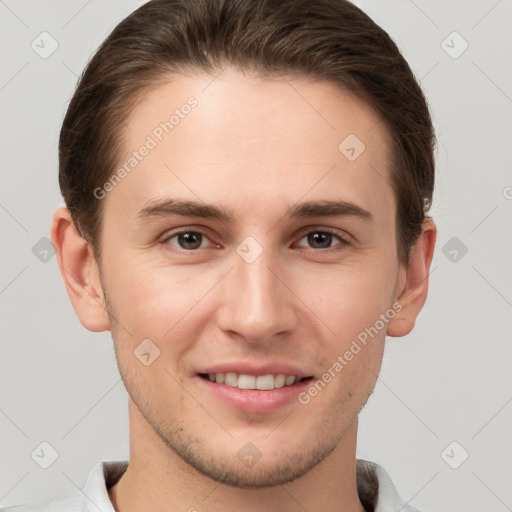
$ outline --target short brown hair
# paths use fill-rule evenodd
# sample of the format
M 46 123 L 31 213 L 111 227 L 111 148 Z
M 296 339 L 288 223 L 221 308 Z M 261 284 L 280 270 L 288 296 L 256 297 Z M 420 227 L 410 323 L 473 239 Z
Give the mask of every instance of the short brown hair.
M 92 58 L 80 79 L 64 119 L 59 141 L 59 180 L 61 191 L 76 226 L 99 260 L 102 204 L 93 191 L 105 183 L 119 163 L 120 129 L 140 95 L 149 88 L 170 78 L 175 73 L 191 71 L 218 72 L 228 65 L 244 71 L 249 70 L 264 76 L 294 75 L 329 81 L 361 98 L 378 113 L 388 131 L 392 142 L 390 163 L 393 189 L 397 200 L 397 249 L 400 262 L 408 263 L 410 250 L 421 232 L 421 225 L 431 205 L 434 185 L 435 165 L 434 159 L 435 135 L 426 99 L 408 64 L 389 35 L 361 10 L 345 0 L 151 0 L 120 22 Z

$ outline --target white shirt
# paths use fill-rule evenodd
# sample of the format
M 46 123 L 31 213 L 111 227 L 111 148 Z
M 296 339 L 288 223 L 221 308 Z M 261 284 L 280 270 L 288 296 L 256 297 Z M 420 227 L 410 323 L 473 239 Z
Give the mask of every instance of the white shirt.
M 49 500 L 0 509 L 0 512 L 115 512 L 109 497 L 107 489 L 116 483 L 128 467 L 128 461 L 104 461 L 94 466 L 88 475 L 86 483 L 82 490 L 76 490 L 72 492 Z M 363 506 L 367 507 L 368 512 L 421 512 L 415 508 L 404 503 L 384 468 L 373 462 L 357 459 L 357 483 L 359 496 Z

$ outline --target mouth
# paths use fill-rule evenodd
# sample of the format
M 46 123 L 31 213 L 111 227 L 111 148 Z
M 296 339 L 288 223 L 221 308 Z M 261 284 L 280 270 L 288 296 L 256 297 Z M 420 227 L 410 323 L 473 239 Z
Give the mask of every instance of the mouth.
M 264 361 L 228 360 L 198 369 L 195 375 L 196 381 L 200 388 L 211 400 L 211 406 L 229 407 L 233 412 L 240 411 L 246 414 L 261 414 L 277 412 L 285 408 L 293 407 L 300 402 L 298 398 L 311 384 L 315 379 L 301 364 L 294 365 L 285 360 Z
M 300 377 L 292 375 L 280 374 L 255 375 L 243 374 L 232 372 L 226 373 L 199 373 L 198 375 L 203 379 L 213 383 L 222 384 L 228 387 L 246 390 L 271 391 L 271 390 L 295 386 L 303 382 L 313 380 L 313 376 L 305 377 Z
M 218 401 L 236 411 L 241 411 L 246 414 L 256 415 L 269 414 L 280 410 L 286 407 L 292 407 L 297 404 L 300 393 L 305 391 L 314 379 L 314 377 L 301 377 L 292 375 L 280 374 L 251 375 L 230 372 L 226 373 L 196 373 L 198 382 L 201 386 L 204 393 L 211 397 L 213 406 Z

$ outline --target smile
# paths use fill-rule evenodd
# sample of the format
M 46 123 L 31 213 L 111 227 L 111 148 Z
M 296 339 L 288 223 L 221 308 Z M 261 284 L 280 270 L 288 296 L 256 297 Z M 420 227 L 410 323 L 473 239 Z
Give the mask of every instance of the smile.
M 270 374 L 257 376 L 245 374 L 239 374 L 232 372 L 226 373 L 218 373 L 200 374 L 200 376 L 213 382 L 235 388 L 251 390 L 270 390 L 290 386 L 307 378 L 302 379 L 293 375 L 277 374 Z

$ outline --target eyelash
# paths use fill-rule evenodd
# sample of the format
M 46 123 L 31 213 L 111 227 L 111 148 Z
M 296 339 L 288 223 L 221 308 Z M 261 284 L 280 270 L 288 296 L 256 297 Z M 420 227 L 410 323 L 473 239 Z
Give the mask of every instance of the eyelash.
M 315 233 L 329 234 L 338 239 L 339 243 L 331 247 L 325 248 L 310 248 L 311 250 L 325 252 L 342 249 L 342 248 L 351 244 L 348 237 L 342 235 L 338 232 L 329 228 L 317 228 L 302 232 L 297 240 L 301 240 L 307 235 Z M 166 236 L 161 242 L 164 245 L 169 245 L 170 240 L 182 234 L 192 233 L 199 234 L 203 236 L 213 243 L 207 233 L 197 227 L 193 229 L 188 229 L 175 232 Z M 200 248 L 196 249 L 185 249 L 178 247 L 177 248 L 180 252 L 187 253 L 197 252 Z

